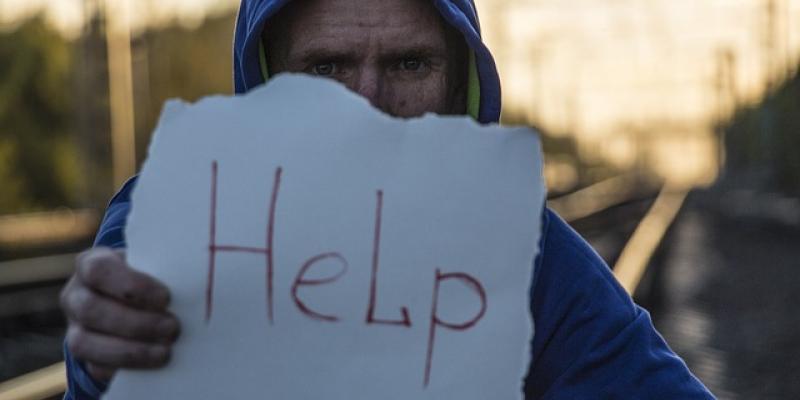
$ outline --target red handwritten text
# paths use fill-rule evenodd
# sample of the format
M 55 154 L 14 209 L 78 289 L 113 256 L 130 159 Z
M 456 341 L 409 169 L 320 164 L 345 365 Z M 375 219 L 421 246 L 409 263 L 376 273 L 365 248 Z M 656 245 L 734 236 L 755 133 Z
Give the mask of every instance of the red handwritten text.
M 423 387 L 427 387 L 430 382 L 437 329 L 447 329 L 453 331 L 467 331 L 476 325 L 486 313 L 488 301 L 484 287 L 475 277 L 462 272 L 443 273 L 437 268 L 435 272 L 424 370 Z M 275 216 L 283 169 L 279 166 L 275 169 L 272 190 L 267 208 L 266 243 L 264 247 L 254 247 L 217 244 L 217 220 L 219 165 L 215 160 L 211 166 L 211 201 L 209 239 L 208 249 L 209 257 L 207 276 L 205 322 L 210 323 L 213 310 L 214 281 L 217 257 L 222 252 L 250 253 L 265 256 L 266 271 L 266 291 L 267 319 L 270 324 L 274 324 L 274 256 Z M 300 267 L 291 287 L 291 298 L 300 313 L 314 320 L 333 323 L 340 321 L 340 317 L 320 312 L 313 309 L 302 300 L 299 294 L 301 288 L 330 284 L 342 278 L 348 272 L 348 262 L 343 255 L 335 250 L 310 257 Z M 378 298 L 378 280 L 384 195 L 383 190 L 377 190 L 374 228 L 373 233 L 371 269 L 368 304 L 365 321 L 366 325 L 380 324 L 408 328 L 413 327 L 408 308 L 404 306 L 400 307 L 400 319 L 380 318 L 376 316 L 376 306 Z M 455 322 L 445 321 L 439 314 L 438 306 L 441 293 L 441 284 L 446 281 L 461 282 L 466 288 L 475 294 L 481 306 L 475 316 L 464 322 Z M 317 263 L 327 260 L 338 262 L 342 267 L 334 274 L 325 278 L 311 278 L 305 277 Z
M 266 246 L 262 248 L 258 247 L 248 247 L 225 245 L 217 245 L 216 240 L 218 173 L 218 162 L 213 160 L 212 165 L 211 194 L 210 230 L 209 248 L 209 262 L 206 295 L 206 310 L 205 321 L 210 322 L 213 306 L 213 291 L 216 256 L 218 252 L 240 252 L 261 254 L 265 255 L 266 267 L 266 288 L 267 318 L 270 323 L 274 323 L 273 288 L 273 281 L 274 271 L 273 258 L 274 220 L 282 172 L 281 166 L 275 169 L 273 185 L 269 206 L 269 213 L 266 231 Z

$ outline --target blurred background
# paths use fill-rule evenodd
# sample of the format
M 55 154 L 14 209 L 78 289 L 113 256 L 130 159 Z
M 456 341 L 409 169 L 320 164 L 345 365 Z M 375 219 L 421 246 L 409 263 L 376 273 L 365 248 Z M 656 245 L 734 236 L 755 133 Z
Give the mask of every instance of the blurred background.
M 550 205 L 591 242 L 636 300 L 650 310 L 657 327 L 700 379 L 721 399 L 800 399 L 800 318 L 793 308 L 800 298 L 800 0 L 478 0 L 485 38 L 497 58 L 504 89 L 504 123 L 532 125 L 543 133 Z M 45 398 L 63 391 L 61 347 L 65 323 L 58 309 L 58 292 L 73 268 L 74 254 L 89 246 L 109 197 L 140 165 L 164 100 L 176 97 L 193 100 L 206 95 L 232 93 L 231 48 L 237 0 L 0 0 L 0 398 Z

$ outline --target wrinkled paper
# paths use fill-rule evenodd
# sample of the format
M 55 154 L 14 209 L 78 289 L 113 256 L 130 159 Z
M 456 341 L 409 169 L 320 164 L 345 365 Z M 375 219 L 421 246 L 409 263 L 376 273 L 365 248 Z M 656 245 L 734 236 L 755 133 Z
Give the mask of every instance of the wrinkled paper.
M 481 126 L 466 117 L 427 116 L 408 120 L 390 118 L 335 82 L 287 74 L 243 96 L 206 98 L 193 105 L 174 101 L 167 103 L 136 186 L 126 232 L 129 264 L 163 281 L 172 291 L 171 311 L 181 320 L 182 332 L 168 367 L 150 371 L 120 371 L 110 386 L 107 399 L 138 399 L 522 399 L 522 384 L 528 369 L 533 325 L 529 310 L 529 296 L 545 195 L 538 138 L 531 129 Z

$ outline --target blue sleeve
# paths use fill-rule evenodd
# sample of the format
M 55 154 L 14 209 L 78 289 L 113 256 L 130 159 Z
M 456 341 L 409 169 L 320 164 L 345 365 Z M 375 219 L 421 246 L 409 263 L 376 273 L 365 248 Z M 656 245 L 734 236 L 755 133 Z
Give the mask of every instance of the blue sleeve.
M 543 221 L 542 251 L 536 262 L 531 309 L 533 315 L 535 332 L 532 349 L 532 361 L 525 385 L 526 399 L 661 399 L 714 399 L 713 395 L 690 372 L 685 364 L 668 346 L 655 329 L 647 312 L 633 303 L 630 297 L 618 283 L 605 263 L 583 239 L 552 211 L 546 210 Z
M 136 176 L 127 181 L 110 202 L 94 242 L 94 247 L 105 247 L 120 248 L 125 247 L 124 230 L 125 223 L 130 209 L 130 194 L 136 182 Z M 75 359 L 69 352 L 65 342 L 64 351 L 65 363 L 67 374 L 67 390 L 64 397 L 65 400 L 90 400 L 99 399 L 107 388 L 107 383 L 94 380 L 86 371 L 84 364 L 79 360 Z

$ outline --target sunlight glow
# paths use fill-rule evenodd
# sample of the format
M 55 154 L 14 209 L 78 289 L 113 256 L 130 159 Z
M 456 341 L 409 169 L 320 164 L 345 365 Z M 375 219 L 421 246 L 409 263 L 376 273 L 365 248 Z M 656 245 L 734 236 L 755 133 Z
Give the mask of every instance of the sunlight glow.
M 800 0 L 517 0 L 478 0 L 485 37 L 495 53 L 503 82 L 505 115 L 524 120 L 556 135 L 574 137 L 583 158 L 603 161 L 626 169 L 638 163 L 673 181 L 707 184 L 715 178 L 721 157 L 714 124 L 729 118 L 735 107 L 754 103 L 762 97 L 770 86 L 787 78 L 800 60 Z

